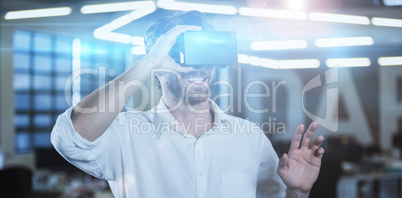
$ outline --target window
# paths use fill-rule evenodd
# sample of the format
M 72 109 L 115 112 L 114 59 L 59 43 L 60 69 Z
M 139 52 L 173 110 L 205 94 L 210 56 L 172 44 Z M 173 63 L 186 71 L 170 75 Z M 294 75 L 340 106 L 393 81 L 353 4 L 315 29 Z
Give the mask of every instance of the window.
M 87 69 L 81 74 L 80 93 L 82 99 L 89 94 L 97 88 L 102 86 L 119 75 L 125 71 L 125 53 L 130 50 L 124 47 L 100 45 L 96 43 L 92 42 L 81 41 L 81 56 L 80 58 L 81 62 L 80 69 Z
M 13 58 L 14 78 L 13 82 L 15 113 L 14 117 L 15 133 L 15 148 L 17 153 L 32 152 L 34 148 L 47 147 L 51 147 L 50 138 L 50 133 L 58 116 L 66 110 L 71 102 L 71 97 L 65 96 L 65 89 L 71 90 L 71 81 L 67 81 L 70 77 L 73 71 L 73 58 L 75 58 L 73 52 L 73 42 L 74 38 L 65 37 L 43 33 L 34 32 L 23 30 L 15 30 L 13 38 L 14 55 Z M 78 91 L 82 98 L 125 71 L 125 54 L 129 49 L 119 46 L 101 45 L 94 42 L 81 41 L 79 46 L 80 54 L 79 58 L 81 63 L 78 68 L 89 68 L 93 70 L 93 73 L 85 74 L 81 75 L 81 80 Z M 114 75 L 110 75 L 109 71 L 113 71 Z
M 71 64 L 72 54 L 71 50 L 72 38 L 63 38 L 53 35 L 22 30 L 16 30 L 13 37 L 13 41 L 14 55 L 13 60 L 14 76 L 13 85 L 15 94 L 14 98 L 15 112 L 14 118 L 16 131 L 15 138 L 15 148 L 17 152 L 31 152 L 33 148 L 40 147 L 50 147 L 50 132 L 58 115 L 68 108 L 68 104 L 64 97 L 64 89 L 60 89 L 61 83 L 64 86 L 65 81 L 71 73 Z

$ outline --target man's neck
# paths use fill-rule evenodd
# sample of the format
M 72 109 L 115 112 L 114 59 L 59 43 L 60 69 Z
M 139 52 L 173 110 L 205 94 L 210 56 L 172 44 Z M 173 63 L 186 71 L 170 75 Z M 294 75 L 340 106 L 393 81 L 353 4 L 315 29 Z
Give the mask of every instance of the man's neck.
M 177 102 L 172 102 L 171 100 L 163 98 L 166 106 L 167 106 L 170 112 L 175 119 L 188 134 L 192 135 L 197 138 L 201 136 L 205 132 L 212 128 L 213 122 L 213 113 L 210 107 L 208 100 L 194 105 L 190 105 L 185 102 L 180 102 L 182 103 L 177 104 Z

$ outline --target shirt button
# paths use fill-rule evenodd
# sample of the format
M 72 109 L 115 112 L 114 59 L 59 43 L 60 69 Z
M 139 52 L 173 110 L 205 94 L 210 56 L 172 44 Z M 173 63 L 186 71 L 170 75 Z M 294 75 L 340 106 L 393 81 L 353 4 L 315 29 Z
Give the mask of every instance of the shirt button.
M 200 177 L 204 175 L 203 174 L 201 171 L 199 174 Z

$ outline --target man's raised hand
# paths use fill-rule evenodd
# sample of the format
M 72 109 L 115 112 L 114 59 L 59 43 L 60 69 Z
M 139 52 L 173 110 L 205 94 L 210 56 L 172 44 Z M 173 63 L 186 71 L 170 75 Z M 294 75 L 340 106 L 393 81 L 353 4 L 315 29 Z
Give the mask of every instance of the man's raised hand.
M 318 136 L 314 141 L 310 148 L 309 147 L 312 138 L 314 134 L 318 124 L 317 122 L 313 122 L 309 127 L 303 138 L 304 125 L 299 125 L 292 140 L 290 148 L 288 154 L 285 153 L 282 157 L 279 162 L 277 171 L 279 175 L 287 186 L 289 191 L 294 191 L 306 194 L 310 191 L 313 185 L 317 179 L 320 169 L 321 164 L 321 160 L 324 153 L 324 149 L 320 147 L 320 146 L 324 139 L 322 136 Z

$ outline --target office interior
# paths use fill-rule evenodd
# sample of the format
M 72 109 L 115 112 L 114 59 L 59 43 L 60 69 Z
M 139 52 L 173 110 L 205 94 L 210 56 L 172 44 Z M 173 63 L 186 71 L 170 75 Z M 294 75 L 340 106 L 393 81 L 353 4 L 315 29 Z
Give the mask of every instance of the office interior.
M 197 10 L 203 11 L 218 31 L 236 31 L 239 64 L 217 67 L 215 79 L 211 86 L 211 97 L 225 112 L 257 123 L 266 134 L 279 156 L 288 151 L 291 138 L 298 124 L 308 125 L 313 121 L 320 122 L 315 137 L 321 135 L 325 137 L 323 147 L 326 151 L 323 158 L 320 175 L 309 197 L 382 197 L 393 198 L 402 197 L 402 0 L 227 0 L 213 1 L 189 0 L 110 1 L 56 0 L 1 0 L 0 102 L 0 187 L 5 186 L 15 192 L 14 196 L 29 197 L 113 197 L 106 182 L 89 176 L 68 163 L 55 151 L 50 142 L 50 133 L 58 116 L 93 91 L 125 71 L 145 54 L 143 37 L 148 24 L 154 19 L 172 14 L 178 11 Z M 157 83 L 151 76 L 139 91 L 133 95 L 122 111 L 147 110 L 158 104 L 161 94 Z

